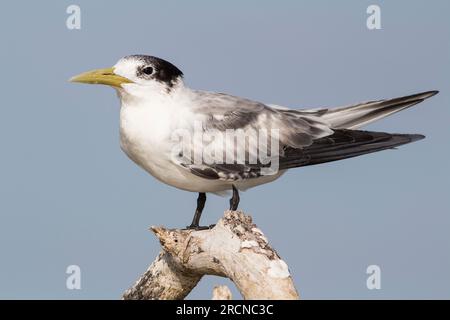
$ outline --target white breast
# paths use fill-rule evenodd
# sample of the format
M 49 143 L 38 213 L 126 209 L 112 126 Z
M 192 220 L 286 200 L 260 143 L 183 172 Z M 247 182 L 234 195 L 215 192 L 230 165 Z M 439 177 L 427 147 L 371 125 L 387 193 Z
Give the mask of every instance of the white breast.
M 194 121 L 190 118 L 194 116 L 184 105 L 187 99 L 177 98 L 173 95 L 169 96 L 164 95 L 158 96 L 153 95 L 151 101 L 145 100 L 132 100 L 122 99 L 122 104 L 120 114 L 120 142 L 122 150 L 137 164 L 156 178 L 165 183 L 178 188 L 190 191 L 201 192 L 204 188 L 213 189 L 216 187 L 209 184 L 217 184 L 217 182 L 209 181 L 191 174 L 189 171 L 172 162 L 171 157 L 176 142 L 172 138 L 173 131 L 183 128 Z
M 170 134 L 173 129 L 173 125 L 170 112 L 164 111 L 161 106 L 156 104 L 151 108 L 148 106 L 144 106 L 137 104 L 122 104 L 120 115 L 120 141 L 122 150 L 135 162 L 157 178 L 159 174 L 169 163 L 170 139 Z

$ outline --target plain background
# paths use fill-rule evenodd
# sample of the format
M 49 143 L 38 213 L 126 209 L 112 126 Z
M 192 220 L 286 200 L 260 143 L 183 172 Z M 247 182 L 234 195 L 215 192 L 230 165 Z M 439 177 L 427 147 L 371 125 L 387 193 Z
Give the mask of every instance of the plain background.
M 119 101 L 111 88 L 71 84 L 66 79 L 89 69 L 112 66 L 123 55 L 142 53 L 159 56 L 172 62 L 184 71 L 187 83 L 194 88 L 225 92 L 258 100 L 297 108 L 335 106 L 438 89 L 441 93 L 424 103 L 367 127 L 372 130 L 425 134 L 427 139 L 401 148 L 339 162 L 293 170 L 274 183 L 242 193 L 241 208 L 251 215 L 289 266 L 302 298 L 362 298 L 450 298 L 450 188 L 449 159 L 450 1 L 99 1 L 92 1 L 4 1 L 1 6 L 0 29 L 1 48 L 0 55 L 1 112 L 0 121 L 0 298 L 95 298 L 118 299 L 146 268 L 159 251 L 159 245 L 148 229 L 149 225 L 184 226 L 190 222 L 195 205 L 196 195 L 163 185 L 136 166 L 120 150 L 118 140 Z M 216 222 L 228 205 L 228 199 L 209 196 L 203 220 L 205 224 Z M 82 290 L 66 290 L 66 267 L 72 264 L 80 265 L 82 273 Z M 220 278 L 208 277 L 190 294 L 189 298 L 210 298 L 213 285 L 230 282 Z M 381 6 L 382 29 L 370 31 L 366 26 L 366 8 L 373 3 Z M 366 267 L 372 264 L 381 266 L 382 290 L 368 290 L 366 286 Z M 67 30 L 66 9 L 71 3 L 81 6 L 81 30 Z

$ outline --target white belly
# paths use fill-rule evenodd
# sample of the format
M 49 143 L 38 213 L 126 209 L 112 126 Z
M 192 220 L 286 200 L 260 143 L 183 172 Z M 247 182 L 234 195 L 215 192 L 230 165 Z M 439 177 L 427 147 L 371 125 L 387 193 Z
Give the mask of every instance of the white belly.
M 176 143 L 172 141 L 172 133 L 180 127 L 180 123 L 173 120 L 179 118 L 179 114 L 174 115 L 167 111 L 156 112 L 151 108 L 140 108 L 136 106 L 122 106 L 120 113 L 120 144 L 122 149 L 127 155 L 133 161 L 157 179 L 164 183 L 175 187 L 181 189 L 194 192 L 207 192 L 220 193 L 231 189 L 232 184 L 235 184 L 238 189 L 244 190 L 276 179 L 283 173 L 242 181 L 228 181 L 205 179 L 192 174 L 189 170 L 175 163 L 171 159 L 172 149 Z
M 166 184 L 185 190 L 199 192 L 217 192 L 217 188 L 225 190 L 224 186 L 220 187 L 216 181 L 209 180 L 201 178 L 192 174 L 186 169 L 172 162 L 171 158 L 171 154 L 174 143 L 172 143 L 172 133 L 176 128 L 177 124 L 173 120 L 178 115 L 171 115 L 170 112 L 155 112 L 155 110 L 150 108 L 145 108 L 122 106 L 120 114 L 120 144 L 123 151 L 137 164 L 157 179 Z

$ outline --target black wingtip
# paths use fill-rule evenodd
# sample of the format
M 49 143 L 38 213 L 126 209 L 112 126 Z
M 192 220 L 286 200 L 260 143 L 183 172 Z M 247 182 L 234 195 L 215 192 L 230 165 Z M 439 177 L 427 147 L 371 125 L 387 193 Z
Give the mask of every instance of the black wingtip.
M 413 142 L 421 140 L 425 138 L 425 135 L 419 134 L 409 134 L 407 135 L 409 138 L 411 143 L 412 142 Z
M 405 144 L 415 142 L 423 139 L 427 136 L 420 134 L 412 134 L 396 133 L 392 133 L 394 134 L 389 134 L 392 138 L 398 141 L 402 141 L 401 145 L 402 144 Z
M 439 93 L 439 91 L 437 90 L 430 90 L 432 91 L 427 91 L 422 93 L 422 95 L 426 96 L 424 98 L 424 99 L 429 98 Z

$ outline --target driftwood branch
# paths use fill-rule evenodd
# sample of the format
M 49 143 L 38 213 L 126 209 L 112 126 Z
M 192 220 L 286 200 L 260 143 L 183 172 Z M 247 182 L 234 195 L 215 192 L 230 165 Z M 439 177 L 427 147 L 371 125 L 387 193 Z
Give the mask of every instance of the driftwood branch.
M 292 280 L 287 265 L 270 246 L 266 237 L 252 222 L 252 218 L 238 211 L 228 211 L 211 230 L 191 230 L 169 229 L 162 227 L 152 227 L 151 229 L 158 238 L 162 246 L 162 251 L 148 269 L 134 285 L 124 293 L 123 299 L 184 299 L 201 279 L 203 275 L 215 275 L 229 278 L 236 286 L 245 299 L 298 299 L 299 297 Z M 214 290 L 213 296 L 218 299 L 224 299 L 231 298 L 231 294 L 222 288 Z

